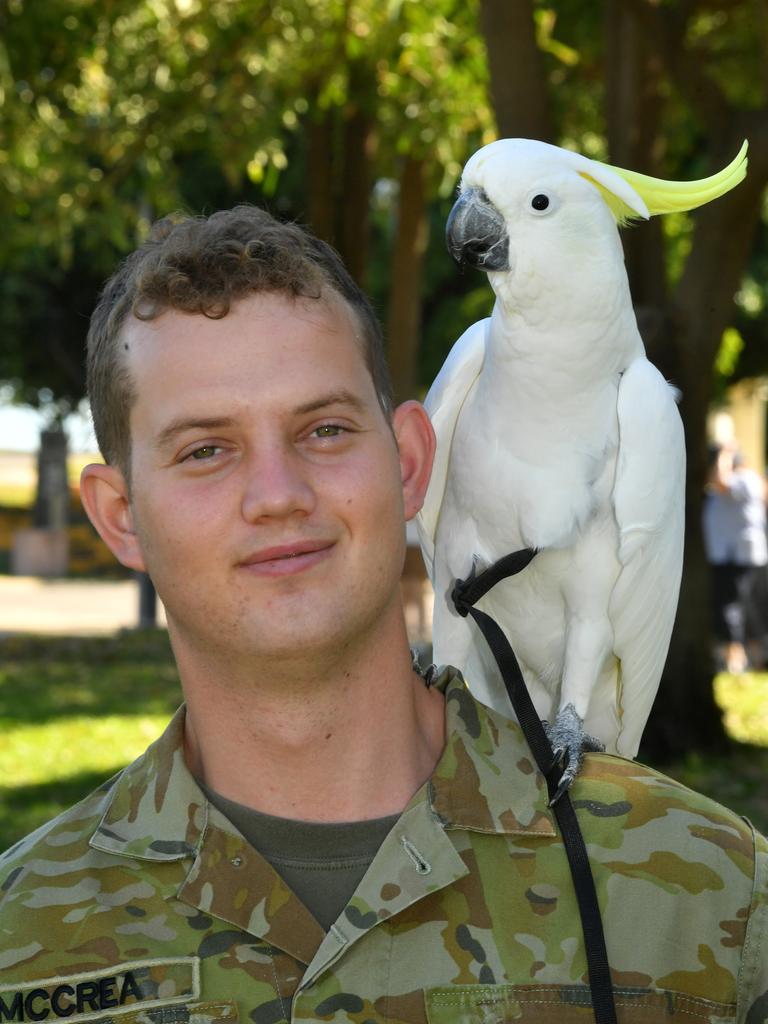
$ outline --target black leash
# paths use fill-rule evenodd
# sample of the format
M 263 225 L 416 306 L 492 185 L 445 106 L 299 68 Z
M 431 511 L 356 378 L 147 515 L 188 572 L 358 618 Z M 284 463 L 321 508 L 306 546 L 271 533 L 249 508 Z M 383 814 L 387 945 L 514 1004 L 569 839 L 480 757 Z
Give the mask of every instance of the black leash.
M 616 1024 L 617 1020 L 609 965 L 601 916 L 587 851 L 577 818 L 568 791 L 564 792 L 552 803 L 557 791 L 562 769 L 533 704 L 511 645 L 496 621 L 489 615 L 472 607 L 498 582 L 523 570 L 537 554 L 534 549 L 524 549 L 505 556 L 477 576 L 474 569 L 466 580 L 456 580 L 451 596 L 457 611 L 463 618 L 470 614 L 483 634 L 501 672 L 513 709 L 539 769 L 546 781 L 550 800 L 562 837 L 576 893 L 585 944 L 590 988 L 596 1024 Z

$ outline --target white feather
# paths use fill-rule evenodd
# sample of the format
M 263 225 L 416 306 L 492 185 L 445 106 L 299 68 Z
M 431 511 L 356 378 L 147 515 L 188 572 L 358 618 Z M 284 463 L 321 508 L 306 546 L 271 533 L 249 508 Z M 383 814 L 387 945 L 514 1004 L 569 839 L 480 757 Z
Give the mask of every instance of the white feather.
M 426 499 L 416 519 L 422 552 L 429 576 L 433 574 L 434 541 L 447 478 L 449 461 L 456 422 L 464 401 L 481 370 L 485 348 L 485 337 L 488 319 L 472 325 L 456 342 L 433 384 L 424 403 L 436 434 L 437 447 Z
M 675 393 L 648 360 L 636 360 L 622 376 L 618 403 L 620 442 L 614 505 L 619 532 L 619 558 L 623 567 L 611 597 L 609 613 L 614 629 L 614 651 L 620 662 L 621 686 L 619 702 L 622 727 L 617 740 L 618 752 L 633 757 L 638 749 L 642 731 L 651 709 L 665 661 L 677 605 L 683 557 L 685 456 L 682 424 L 675 405 Z

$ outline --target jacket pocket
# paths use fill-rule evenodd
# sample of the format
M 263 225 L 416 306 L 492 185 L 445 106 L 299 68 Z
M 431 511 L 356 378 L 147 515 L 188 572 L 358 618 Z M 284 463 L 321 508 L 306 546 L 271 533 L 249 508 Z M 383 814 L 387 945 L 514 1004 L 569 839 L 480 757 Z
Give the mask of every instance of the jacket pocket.
M 216 1001 L 206 1002 L 202 1001 L 163 1006 L 146 1009 L 137 1009 L 104 1018 L 97 1024 L 238 1024 L 238 1009 L 236 1003 L 228 1001 Z
M 593 1024 L 594 1018 L 590 989 L 584 985 L 502 985 L 463 985 L 429 988 L 425 990 L 425 1008 L 428 1024 Z M 736 1019 L 736 1005 L 719 1003 L 666 990 L 656 991 L 643 988 L 615 988 L 614 995 L 619 1024 L 706 1024 L 728 1024 Z

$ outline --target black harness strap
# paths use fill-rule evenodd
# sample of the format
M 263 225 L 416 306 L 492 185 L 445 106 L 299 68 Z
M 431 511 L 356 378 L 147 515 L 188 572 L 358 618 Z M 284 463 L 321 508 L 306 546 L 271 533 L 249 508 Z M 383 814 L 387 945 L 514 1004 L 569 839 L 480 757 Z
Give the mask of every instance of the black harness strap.
M 513 709 L 539 769 L 547 782 L 550 802 L 556 792 L 562 770 L 531 699 L 513 650 L 501 628 L 491 616 L 472 607 L 498 582 L 523 570 L 537 553 L 532 549 L 523 549 L 506 556 L 476 576 L 474 569 L 466 580 L 456 580 L 451 596 L 457 611 L 463 617 L 471 615 L 483 634 L 501 672 Z M 617 1024 L 616 1011 L 602 921 L 587 851 L 570 796 L 567 790 L 552 806 L 562 837 L 572 876 L 579 909 L 586 951 L 589 981 L 596 1024 Z

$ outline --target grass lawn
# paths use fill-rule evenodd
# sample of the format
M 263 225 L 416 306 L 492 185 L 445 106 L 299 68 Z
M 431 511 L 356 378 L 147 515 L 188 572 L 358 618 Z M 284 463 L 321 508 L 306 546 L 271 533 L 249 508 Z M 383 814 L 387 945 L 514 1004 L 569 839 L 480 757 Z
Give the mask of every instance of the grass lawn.
M 160 733 L 181 699 L 177 676 L 164 631 L 105 638 L 53 638 L 11 637 L 0 642 L 0 851 L 76 801 L 137 756 Z M 671 766 L 657 766 L 672 776 L 749 817 L 760 830 L 768 833 L 768 674 L 736 677 L 721 675 L 716 681 L 715 696 L 724 709 L 727 732 L 740 744 L 730 757 L 710 757 L 698 752 Z
M 75 802 L 136 757 L 161 732 L 182 698 L 165 631 L 86 639 L 14 637 L 0 640 L 0 825 L 0 850 Z

